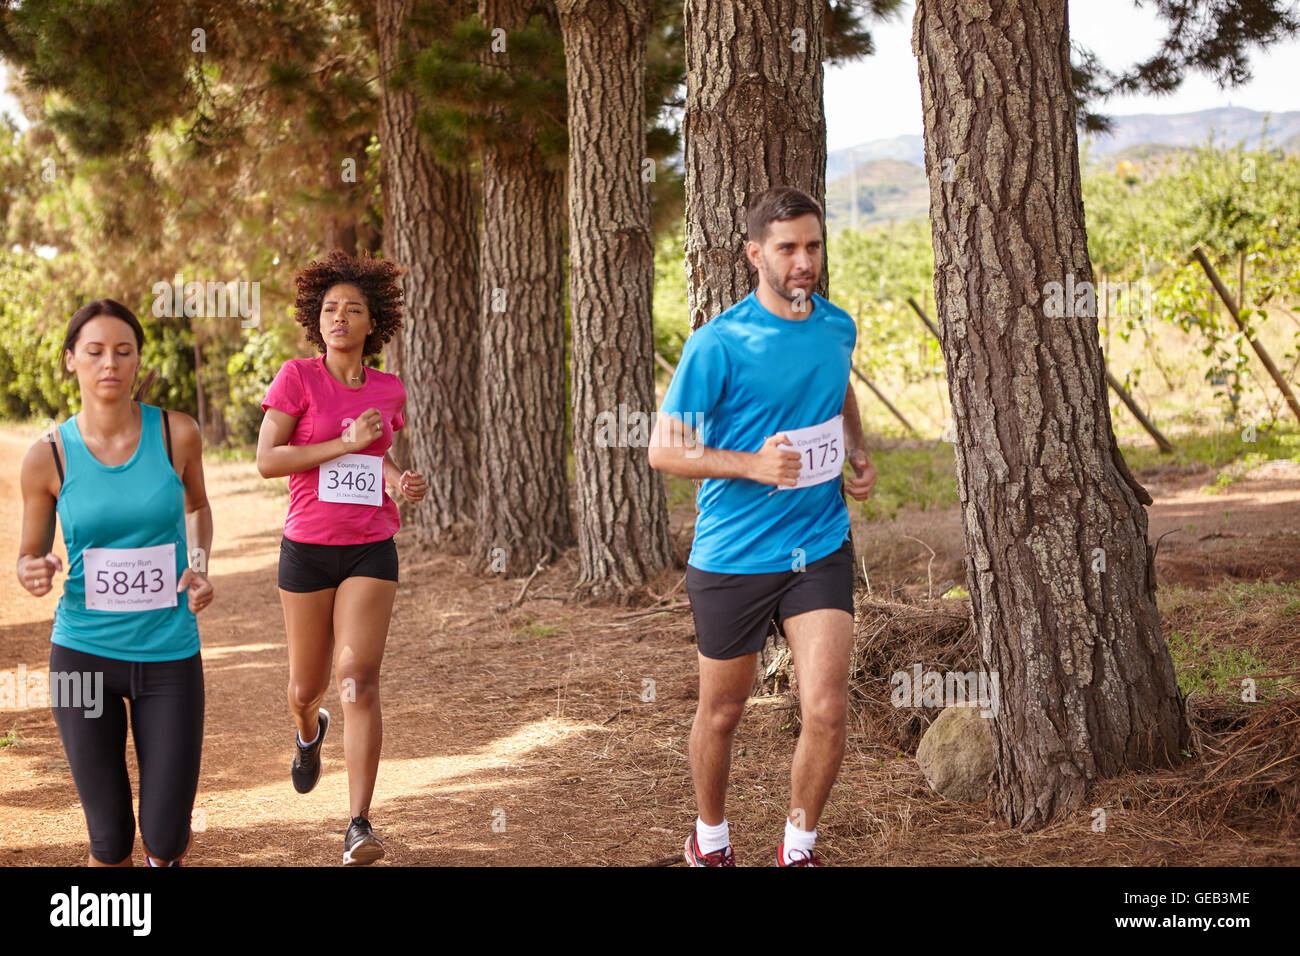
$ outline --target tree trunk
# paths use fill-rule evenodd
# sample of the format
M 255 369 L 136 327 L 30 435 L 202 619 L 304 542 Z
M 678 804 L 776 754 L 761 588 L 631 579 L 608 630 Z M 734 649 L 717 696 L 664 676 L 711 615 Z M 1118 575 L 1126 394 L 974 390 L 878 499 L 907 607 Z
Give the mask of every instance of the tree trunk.
M 474 193 L 469 173 L 440 168 L 420 143 L 416 126 L 417 100 L 413 91 L 393 88 L 388 81 L 398 61 L 413 0 L 380 0 L 377 13 L 379 52 L 384 83 L 380 123 L 384 178 L 384 255 L 409 269 L 403 278 L 406 321 L 390 365 L 399 368 L 407 391 L 406 421 L 410 467 L 426 476 L 429 494 L 412 513 L 416 540 L 424 546 L 463 554 L 472 545 L 480 488 L 479 472 L 480 384 L 479 250 Z
M 332 197 L 335 201 L 323 210 L 325 231 L 324 251 L 326 255 L 338 248 L 351 256 L 357 253 L 357 225 L 359 200 L 363 202 L 367 156 L 365 149 L 369 134 L 353 136 L 344 146 L 341 154 L 328 142 L 323 143 L 322 186 L 326 195 Z M 355 182 L 343 180 L 343 159 L 352 159 L 355 163 Z
M 1112 432 L 1095 307 L 1082 283 L 1092 283 L 1080 187 L 1065 0 L 997 4 L 919 0 L 912 44 L 920 62 L 935 268 L 935 287 L 956 435 L 956 473 L 964 523 L 968 586 L 984 664 L 1000 678 L 1000 700 L 993 726 L 997 759 L 996 810 L 1008 824 L 1034 830 L 1080 807 L 1091 781 L 1120 771 L 1170 765 L 1188 740 L 1183 704 L 1156 610 L 1153 554 L 1147 543 L 1147 494 L 1127 469 Z
M 654 577 L 671 559 L 668 518 L 662 475 L 650 468 L 644 445 L 618 427 L 621 409 L 644 414 L 648 439 L 649 412 L 654 406 L 652 304 L 653 264 L 648 181 L 643 175 L 645 144 L 644 60 L 650 13 L 649 0 L 559 0 L 558 7 L 565 43 L 569 124 L 570 292 L 576 517 L 581 576 L 579 586 L 596 594 L 621 593 Z
M 513 138 L 484 147 L 482 159 L 483 215 L 480 312 L 483 325 L 480 397 L 482 412 L 480 459 L 482 465 L 475 553 L 479 567 L 512 575 L 529 573 L 539 560 L 554 556 L 573 541 L 567 477 L 564 348 L 564 273 L 563 250 L 564 172 L 547 166 L 532 130 L 523 126 Z M 480 15 L 491 28 L 522 28 L 538 7 L 519 0 L 480 0 Z M 508 61 L 508 52 L 487 54 L 487 64 L 499 66 Z
M 771 186 L 791 186 L 805 190 L 824 206 L 826 150 L 826 133 L 823 102 L 824 0 L 685 0 L 687 97 L 684 120 L 686 196 L 686 257 L 690 324 L 694 329 L 747 296 L 755 285 L 754 273 L 744 254 L 747 206 L 753 197 Z M 825 267 L 815 291 L 825 297 L 829 286 Z

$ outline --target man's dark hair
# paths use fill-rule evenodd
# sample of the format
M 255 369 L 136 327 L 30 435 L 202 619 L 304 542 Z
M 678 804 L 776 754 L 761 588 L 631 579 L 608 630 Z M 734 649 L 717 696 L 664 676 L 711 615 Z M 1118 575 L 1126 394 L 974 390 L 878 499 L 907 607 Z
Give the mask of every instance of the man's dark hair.
M 796 188 L 785 186 L 777 186 L 762 192 L 751 201 L 747 216 L 748 239 L 761 244 L 768 235 L 770 222 L 791 220 L 810 213 L 816 215 L 824 228 L 823 208 L 810 194 Z

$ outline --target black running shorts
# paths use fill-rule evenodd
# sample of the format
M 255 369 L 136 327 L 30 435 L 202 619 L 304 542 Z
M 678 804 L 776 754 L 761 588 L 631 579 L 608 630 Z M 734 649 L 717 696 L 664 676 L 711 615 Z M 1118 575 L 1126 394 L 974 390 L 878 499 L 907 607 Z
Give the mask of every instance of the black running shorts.
M 699 651 L 703 656 L 716 659 L 727 659 L 760 652 L 775 623 L 784 626 L 785 619 L 812 610 L 835 608 L 853 614 L 854 554 L 852 540 L 848 538 L 837 551 L 808 565 L 801 571 L 792 570 L 767 573 L 713 573 L 687 565 L 686 584 L 692 607 Z
M 296 542 L 282 536 L 278 574 L 278 584 L 281 589 L 292 592 L 311 592 L 338 587 L 345 578 L 356 576 L 398 581 L 398 555 L 394 538 L 358 545 L 325 545 Z

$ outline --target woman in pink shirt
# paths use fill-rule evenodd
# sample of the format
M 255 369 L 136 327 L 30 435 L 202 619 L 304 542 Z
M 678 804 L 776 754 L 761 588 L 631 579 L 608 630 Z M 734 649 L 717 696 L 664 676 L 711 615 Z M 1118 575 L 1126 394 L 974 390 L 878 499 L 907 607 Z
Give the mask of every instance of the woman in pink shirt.
M 298 273 L 295 317 L 321 356 L 290 360 L 280 369 L 262 404 L 265 414 L 258 441 L 257 467 L 264 478 L 290 476 L 290 500 L 281 547 L 278 582 L 285 619 L 289 657 L 288 699 L 299 730 L 290 776 L 298 793 L 310 792 L 320 777 L 322 744 L 330 722 L 330 713 L 321 707 L 333 661 L 345 716 L 344 751 L 349 780 L 350 820 L 344 839 L 344 864 L 368 864 L 383 856 L 383 844 L 373 833 L 369 818 L 381 748 L 382 728 L 378 680 L 398 579 L 398 559 L 394 536 L 400 525 L 397 507 L 385 490 L 386 481 L 413 503 L 426 496 L 426 480 L 416 472 L 399 470 L 388 455 L 394 432 L 403 427 L 406 392 L 397 376 L 363 366 L 402 325 L 401 269 L 391 261 L 352 257 L 338 251 Z

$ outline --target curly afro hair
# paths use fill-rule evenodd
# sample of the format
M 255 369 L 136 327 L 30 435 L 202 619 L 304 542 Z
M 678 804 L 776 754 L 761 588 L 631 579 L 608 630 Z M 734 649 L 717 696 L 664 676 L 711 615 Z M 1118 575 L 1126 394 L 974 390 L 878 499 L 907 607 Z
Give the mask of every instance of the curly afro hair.
M 363 356 L 378 354 L 384 344 L 402 327 L 403 290 L 399 279 L 407 270 L 390 260 L 372 258 L 368 253 L 355 257 L 336 249 L 322 261 L 314 261 L 296 274 L 295 320 L 304 328 L 307 339 L 323 354 L 328 350 L 319 329 L 323 300 L 329 289 L 340 284 L 351 284 L 360 289 L 366 302 L 374 328 L 365 341 Z

